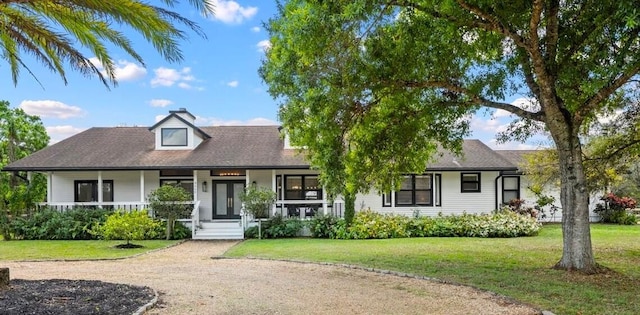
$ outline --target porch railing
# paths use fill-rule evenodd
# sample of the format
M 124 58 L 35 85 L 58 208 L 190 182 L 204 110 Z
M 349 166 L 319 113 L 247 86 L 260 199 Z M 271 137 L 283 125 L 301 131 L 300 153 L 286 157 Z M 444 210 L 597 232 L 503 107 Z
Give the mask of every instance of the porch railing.
M 100 203 L 96 202 L 60 202 L 48 203 L 44 202 L 38 204 L 38 209 L 49 208 L 61 211 L 67 211 L 76 208 L 98 208 L 120 210 L 130 211 L 139 210 L 147 210 L 150 217 L 155 217 L 155 214 L 148 202 L 104 202 Z M 200 201 L 199 200 L 195 202 L 191 201 L 184 202 L 184 204 L 193 205 L 193 209 L 198 215 L 198 223 L 199 221 L 199 212 L 194 210 L 199 208 Z M 180 221 L 191 221 L 192 219 L 193 211 L 184 217 L 177 219 Z

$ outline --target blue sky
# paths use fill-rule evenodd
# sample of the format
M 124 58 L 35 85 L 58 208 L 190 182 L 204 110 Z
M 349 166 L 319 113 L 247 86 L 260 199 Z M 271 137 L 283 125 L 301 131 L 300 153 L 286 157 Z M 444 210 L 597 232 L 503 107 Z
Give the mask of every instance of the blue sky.
M 266 86 L 259 77 L 257 71 L 264 56 L 264 50 L 268 45 L 268 34 L 261 25 L 276 14 L 275 1 L 240 0 L 234 1 L 217 0 L 215 17 L 205 18 L 185 3 L 175 10 L 199 24 L 206 34 L 208 39 L 202 39 L 194 33 L 189 33 L 189 40 L 180 44 L 185 59 L 180 63 L 168 63 L 145 42 L 133 36 L 134 47 L 145 60 L 146 67 L 136 63 L 122 51 L 113 50 L 112 55 L 117 62 L 119 85 L 108 91 L 98 79 L 90 79 L 68 70 L 68 85 L 64 85 L 60 77 L 50 72 L 37 62 L 27 63 L 43 85 L 39 85 L 26 71 L 22 71 L 17 86 L 13 87 L 7 63 L 0 64 L 0 69 L 7 92 L 1 98 L 10 102 L 13 107 L 20 107 L 30 114 L 40 116 L 51 138 L 54 143 L 91 127 L 130 126 L 151 126 L 169 111 L 184 107 L 197 117 L 197 125 L 277 124 L 277 103 L 268 95 Z M 503 129 L 511 119 L 507 113 L 497 112 L 494 118 L 476 115 L 472 120 L 473 138 L 480 139 L 493 148 L 526 149 L 535 148 L 539 142 L 496 144 L 494 138 L 497 131 Z M 522 102 L 526 100 L 515 97 L 508 102 Z

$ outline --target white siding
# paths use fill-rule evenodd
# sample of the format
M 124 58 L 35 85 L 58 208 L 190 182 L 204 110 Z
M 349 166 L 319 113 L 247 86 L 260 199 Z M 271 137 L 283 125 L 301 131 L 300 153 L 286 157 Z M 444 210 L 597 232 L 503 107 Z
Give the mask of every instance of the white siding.
M 452 214 L 473 213 L 491 213 L 495 208 L 495 179 L 500 173 L 494 171 L 490 172 L 480 172 L 481 187 L 481 191 L 477 193 L 473 192 L 461 193 L 461 172 L 443 172 L 434 174 L 441 174 L 441 206 L 429 206 L 400 206 L 382 207 L 382 196 L 376 192 L 372 192 L 368 194 L 359 194 L 356 199 L 356 210 L 365 209 L 369 208 L 378 212 L 400 214 L 410 216 L 416 211 L 421 215 L 426 216 L 435 216 L 439 213 L 446 215 Z
M 560 196 L 560 188 L 552 185 L 547 185 L 544 189 L 544 194 L 555 198 L 554 206 L 555 205 L 560 209 L 553 215 L 550 214 L 550 206 L 545 207 L 544 210 L 546 214 L 546 218 L 539 217 L 539 221 L 546 222 L 562 222 L 562 214 Z M 534 206 L 537 198 L 529 188 L 530 182 L 526 175 L 521 177 L 521 199 L 525 199 L 525 205 L 532 207 Z M 600 220 L 599 215 L 594 212 L 595 205 L 600 202 L 601 193 L 595 193 L 590 196 L 589 213 L 589 220 L 592 222 L 596 222 Z
M 113 191 L 114 202 L 140 202 L 140 175 L 139 171 L 102 171 L 102 181 L 113 180 Z M 52 172 L 52 198 L 51 202 L 74 202 L 74 181 L 79 180 L 98 180 L 98 171 L 60 171 L 58 172 Z M 157 188 L 159 184 L 158 171 L 145 171 L 145 197 L 153 190 Z
M 194 131 L 194 129 L 178 119 L 174 117 L 172 117 L 160 125 L 156 126 L 156 128 L 152 131 L 155 132 L 155 150 L 190 150 L 196 147 L 201 143 L 203 139 L 198 136 Z M 162 128 L 187 128 L 187 147 L 166 146 L 162 146 Z

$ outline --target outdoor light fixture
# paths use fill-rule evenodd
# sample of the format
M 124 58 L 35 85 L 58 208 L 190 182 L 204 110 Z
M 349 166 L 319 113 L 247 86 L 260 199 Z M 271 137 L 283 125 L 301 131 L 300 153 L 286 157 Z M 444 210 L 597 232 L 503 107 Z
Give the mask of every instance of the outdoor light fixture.
M 205 180 L 202 184 L 202 190 L 203 192 L 207 192 L 207 183 Z

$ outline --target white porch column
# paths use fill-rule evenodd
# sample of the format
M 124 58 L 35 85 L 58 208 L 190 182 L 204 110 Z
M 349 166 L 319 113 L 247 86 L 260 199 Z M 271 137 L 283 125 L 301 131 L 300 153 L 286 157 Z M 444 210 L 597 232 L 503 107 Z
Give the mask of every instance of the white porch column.
M 272 191 L 277 193 L 276 172 L 276 169 L 272 169 Z M 275 215 L 277 207 L 275 201 L 272 206 L 272 214 Z M 276 197 L 276 201 L 280 198 Z
M 391 206 L 391 210 L 393 214 L 395 211 L 395 203 L 396 205 L 395 198 L 396 192 L 392 190 L 390 194 Z M 393 184 L 392 187 L 394 187 Z
M 328 214 L 327 197 L 327 195 L 326 190 L 324 186 L 322 186 L 323 202 L 323 214 L 326 215 Z
M 52 172 L 47 172 L 47 202 L 49 205 L 52 201 L 53 194 L 52 187 Z
M 193 170 L 193 183 L 194 181 L 193 188 L 193 198 L 194 204 L 198 199 L 198 193 L 200 186 L 201 188 L 199 181 L 198 182 L 197 170 Z
M 140 177 L 139 175 L 140 181 L 140 202 L 143 203 L 145 202 L 145 177 L 144 170 L 140 170 Z
M 98 204 L 99 208 L 102 208 L 103 198 L 103 186 L 102 171 L 98 171 Z

